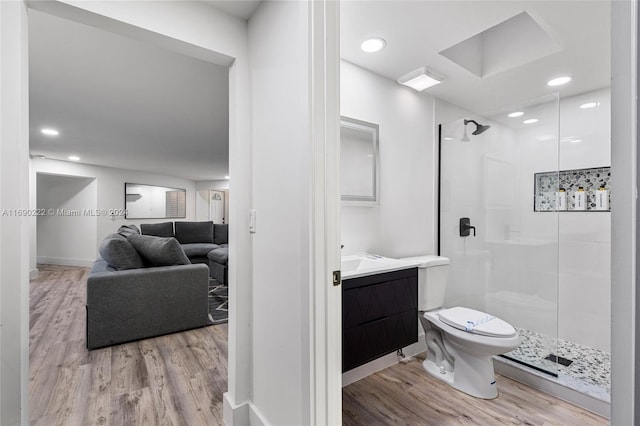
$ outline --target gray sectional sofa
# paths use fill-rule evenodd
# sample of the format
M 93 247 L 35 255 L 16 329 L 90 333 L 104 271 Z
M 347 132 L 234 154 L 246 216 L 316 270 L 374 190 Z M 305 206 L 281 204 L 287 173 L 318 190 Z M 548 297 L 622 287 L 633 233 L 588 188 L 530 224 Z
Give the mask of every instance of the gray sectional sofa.
M 173 223 L 167 222 L 163 224 L 142 224 L 142 233 L 133 225 L 121 226 L 117 233 L 108 235 L 100 244 L 100 255 L 93 265 L 87 280 L 87 348 L 92 349 L 185 330 L 208 325 L 208 289 L 210 272 L 208 264 L 215 262 L 218 273 L 223 265 L 222 277 L 226 283 L 226 258 L 213 261 L 208 256 L 211 251 L 219 250 L 227 252 L 226 225 L 217 228 L 210 222 L 176 222 L 175 233 Z M 219 231 L 219 239 L 209 236 L 214 230 Z M 166 223 L 171 225 L 171 233 Z M 224 260 L 224 264 L 216 263 Z
M 152 224 L 141 224 L 140 229 L 142 234 L 163 237 L 175 237 L 192 263 L 206 263 L 209 267 L 211 276 L 224 285 L 228 283 L 227 265 L 228 261 L 228 224 L 215 224 L 210 221 L 201 221 L 195 222 L 177 221 Z

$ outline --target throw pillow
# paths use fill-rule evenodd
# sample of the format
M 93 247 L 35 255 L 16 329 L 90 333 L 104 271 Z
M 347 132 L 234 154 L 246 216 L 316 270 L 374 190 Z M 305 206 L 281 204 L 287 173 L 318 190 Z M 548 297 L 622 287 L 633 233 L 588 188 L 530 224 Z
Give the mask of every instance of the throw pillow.
M 167 238 L 145 235 L 138 235 L 132 234 L 126 238 L 136 250 L 147 266 L 161 266 L 184 265 L 191 263 L 185 254 L 182 248 L 176 239 L 172 237 Z
M 132 224 L 130 225 L 122 225 L 116 232 L 126 238 L 128 235 L 135 234 L 139 234 L 141 233 L 137 226 Z
M 140 224 L 141 234 L 162 237 L 174 237 L 173 222 L 162 222 L 164 223 L 144 224 Z
M 116 234 L 111 234 L 106 236 L 101 243 L 99 249 L 100 256 L 109 264 L 118 270 L 135 269 L 144 267 L 143 261 L 134 247 L 123 236 Z

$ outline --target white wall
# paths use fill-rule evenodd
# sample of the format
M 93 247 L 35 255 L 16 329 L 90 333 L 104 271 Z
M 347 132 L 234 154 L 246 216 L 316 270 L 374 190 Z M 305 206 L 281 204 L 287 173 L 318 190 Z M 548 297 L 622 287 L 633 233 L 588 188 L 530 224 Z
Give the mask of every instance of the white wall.
M 252 107 L 254 143 L 253 166 L 254 204 L 257 228 L 253 238 L 254 247 L 253 258 L 253 352 L 253 420 L 275 425 L 307 425 L 310 414 L 309 396 L 309 296 L 308 292 L 309 270 L 309 227 L 310 207 L 309 198 L 311 154 L 309 141 L 310 111 L 308 57 L 308 2 L 262 2 L 249 22 L 249 51 L 251 68 Z
M 68 162 L 55 160 L 33 158 L 31 167 L 32 179 L 36 180 L 36 174 L 44 174 L 95 179 L 96 191 L 96 197 L 95 202 L 87 197 L 77 201 L 85 204 L 73 204 L 85 209 L 97 209 L 101 211 L 120 211 L 124 209 L 124 183 L 129 182 L 186 189 L 186 220 L 195 220 L 195 181 L 169 176 L 144 172 Z M 134 224 L 138 226 L 142 223 L 156 223 L 165 222 L 174 219 L 125 219 L 123 214 L 119 216 L 101 215 L 95 217 L 95 239 L 92 243 L 93 248 L 86 252 L 83 260 L 89 257 L 95 258 L 97 251 L 97 245 L 107 234 L 115 232 L 121 225 Z M 62 240 L 59 253 L 72 253 L 74 242 L 70 240 Z M 73 256 L 58 259 L 58 263 L 65 264 L 73 264 Z M 37 236 L 38 249 L 45 247 L 41 241 L 51 235 Z M 37 253 L 37 258 L 52 258 L 45 253 Z M 73 223 L 83 219 L 66 218 Z
M 90 214 L 85 214 L 86 209 L 95 211 L 97 204 L 97 187 L 95 178 L 78 177 L 37 174 L 37 210 L 47 214 L 37 216 L 37 262 L 41 263 L 78 266 L 91 266 L 96 257 L 97 249 L 97 217 Z
M 637 424 L 640 420 L 640 382 L 637 378 L 640 362 L 637 331 L 640 318 L 637 308 L 638 293 L 637 260 L 639 229 L 637 225 L 638 189 L 638 152 L 637 148 L 638 122 L 638 26 L 639 16 L 638 1 L 613 1 L 611 7 L 611 29 L 612 112 L 611 116 L 612 168 L 616 176 L 612 183 L 612 191 L 616 194 L 616 203 L 611 213 L 612 219 L 612 325 L 611 329 L 612 343 L 612 360 L 611 425 Z
M 341 233 L 344 255 L 367 252 L 393 257 L 400 257 L 435 253 L 435 232 L 434 228 L 435 206 L 435 165 L 437 161 L 434 149 L 434 98 L 424 93 L 420 94 L 395 82 L 363 69 L 345 61 L 341 61 L 341 115 L 374 123 L 379 125 L 380 189 L 378 206 L 355 206 L 343 204 L 341 210 Z
M 29 302 L 29 221 L 25 216 L 1 215 L 0 223 L 0 424 L 8 426 L 27 423 L 28 417 L 27 405 L 28 401 Z M 27 40 L 27 9 L 22 1 L 0 2 L 0 208 L 5 209 L 29 209 L 28 142 L 28 63 Z

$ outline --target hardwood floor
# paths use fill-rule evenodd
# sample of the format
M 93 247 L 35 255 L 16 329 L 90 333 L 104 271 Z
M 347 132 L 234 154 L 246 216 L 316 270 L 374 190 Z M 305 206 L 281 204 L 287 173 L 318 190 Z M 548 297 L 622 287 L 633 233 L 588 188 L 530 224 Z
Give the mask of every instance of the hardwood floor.
M 467 395 L 426 374 L 422 368 L 424 354 L 420 354 L 343 388 L 343 425 L 422 425 L 426 426 L 465 425 L 543 425 L 581 426 L 610 424 L 606 419 L 502 376 L 497 376 L 499 397 L 493 400 L 481 400 Z
M 227 325 L 217 325 L 92 351 L 85 349 L 85 282 L 88 268 L 40 265 L 40 277 L 31 282 L 29 407 L 30 425 L 128 425 L 176 425 L 205 426 L 222 424 L 222 394 L 227 390 Z M 343 425 L 352 425 L 598 425 L 607 424 L 607 420 L 504 377 L 498 377 L 500 397 L 491 401 L 478 400 L 461 393 L 424 374 L 421 365 L 422 359 L 415 357 L 343 388 Z
M 85 287 L 87 268 L 41 265 L 39 278 L 31 282 L 30 315 L 30 365 L 29 412 L 31 425 L 222 425 L 222 394 L 227 390 L 227 324 L 217 325 L 92 351 L 85 348 Z

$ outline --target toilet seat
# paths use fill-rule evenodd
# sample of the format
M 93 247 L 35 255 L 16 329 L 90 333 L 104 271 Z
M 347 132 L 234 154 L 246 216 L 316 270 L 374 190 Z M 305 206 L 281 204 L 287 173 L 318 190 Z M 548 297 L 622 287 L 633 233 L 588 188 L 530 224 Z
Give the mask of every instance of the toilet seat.
M 496 317 L 490 315 L 483 312 L 463 307 L 452 307 L 454 308 L 444 309 L 437 312 L 438 319 L 445 324 L 460 330 L 471 333 L 489 337 L 500 338 L 507 338 L 516 336 L 516 330 L 508 323 Z

